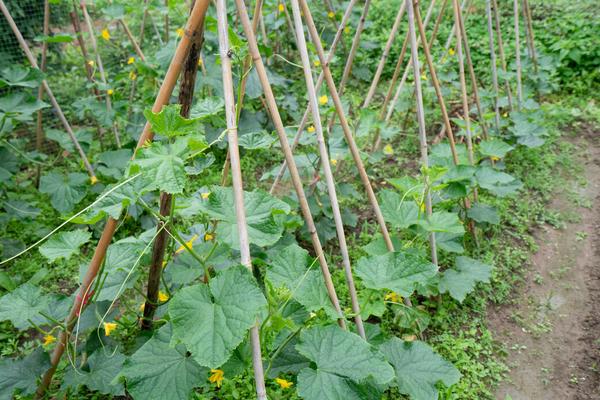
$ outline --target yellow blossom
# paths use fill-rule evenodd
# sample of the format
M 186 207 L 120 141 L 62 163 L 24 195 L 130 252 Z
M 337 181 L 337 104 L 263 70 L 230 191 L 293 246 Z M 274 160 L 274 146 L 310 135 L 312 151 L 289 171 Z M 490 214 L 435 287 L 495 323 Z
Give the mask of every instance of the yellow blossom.
M 321 65 L 320 60 L 315 60 L 313 63 L 313 64 L 315 67 L 319 67 Z
M 134 63 L 135 62 L 135 58 L 133 57 L 129 57 L 128 61 L 127 62 L 128 65 L 130 65 Z
M 46 346 L 55 342 L 56 341 L 56 337 L 51 334 L 48 334 L 44 336 L 44 340 L 43 345 Z
M 315 127 L 312 125 L 308 127 L 307 130 L 308 133 L 314 133 L 315 131 Z
M 184 29 L 180 28 L 179 27 L 176 31 L 177 36 L 181 38 L 184 34 L 185 33 Z
M 224 376 L 224 374 L 223 370 L 217 369 L 211 369 L 211 374 L 209 378 L 209 382 L 213 383 L 217 383 L 216 384 L 217 387 L 221 387 Z
M 501 115 L 505 118 L 507 118 L 508 117 L 508 113 L 506 112 Z
M 106 28 L 102 30 L 101 35 L 102 38 L 107 41 L 110 40 L 111 35 L 110 34 L 109 30 Z
M 141 303 L 139 307 L 139 311 L 143 313 L 145 309 L 145 303 Z
M 108 95 L 110 96 L 114 94 L 114 90 L 112 89 L 108 89 L 107 92 Z
M 319 103 L 322 105 L 324 105 L 328 103 L 328 99 L 327 95 L 324 95 L 319 97 Z
M 331 165 L 336 166 L 338 162 L 338 160 L 336 159 L 331 159 L 330 161 Z
M 208 199 L 211 193 L 209 192 L 204 192 L 202 193 L 201 194 L 201 198 L 205 200 Z
M 194 235 L 193 235 L 191 239 L 184 244 L 186 245 L 182 245 L 176 250 L 176 254 L 180 253 L 189 248 L 191 248 L 194 242 L 198 237 L 198 235 L 196 234 Z
M 161 302 L 165 302 L 169 299 L 169 295 L 167 293 L 160 291 L 159 290 L 158 296 L 158 300 Z
M 94 175 L 90 177 L 91 184 L 94 185 L 97 183 L 98 183 L 98 178 Z
M 110 336 L 112 332 L 113 331 L 117 328 L 117 324 L 115 323 L 105 322 L 103 325 L 105 333 L 105 336 Z
M 347 34 L 349 34 L 351 31 L 349 26 L 346 26 L 344 29 L 344 33 Z
M 203 63 L 201 58 L 199 58 L 198 61 L 198 66 L 201 66 Z
M 393 155 L 394 153 L 393 147 L 389 144 L 387 144 L 383 149 L 383 153 L 386 155 Z
M 384 301 L 390 301 L 395 303 L 399 303 L 402 299 L 402 297 L 395 292 L 390 292 L 384 296 Z
M 279 3 L 278 8 L 279 12 L 282 12 L 280 13 L 284 12 L 285 8 L 283 4 L 281 3 Z
M 449 55 L 451 56 L 455 55 L 455 50 L 452 48 L 450 48 L 448 52 Z
M 134 71 L 130 71 L 130 72 L 129 76 L 130 80 L 136 80 L 137 78 L 137 76 Z
M 87 63 L 88 65 L 93 67 L 94 65 L 95 64 L 93 60 L 89 60 Z
M 204 236 L 204 240 L 205 242 L 212 241 L 214 239 L 214 235 L 210 233 L 206 233 Z
M 421 80 L 426 80 L 424 81 L 428 80 L 428 79 L 425 73 L 421 74 Z
M 336 18 L 335 17 L 335 13 L 333 11 L 329 11 L 328 14 L 327 14 L 330 19 Z
M 499 161 L 500 159 L 500 158 L 496 156 L 492 156 L 491 159 L 491 160 L 495 162 L 495 161 Z
M 293 386 L 293 382 L 287 380 L 282 378 L 276 378 L 275 381 L 282 389 L 287 389 Z
M 402 340 L 409 342 L 411 342 L 415 340 L 416 340 L 416 336 L 414 335 L 404 335 L 402 338 Z

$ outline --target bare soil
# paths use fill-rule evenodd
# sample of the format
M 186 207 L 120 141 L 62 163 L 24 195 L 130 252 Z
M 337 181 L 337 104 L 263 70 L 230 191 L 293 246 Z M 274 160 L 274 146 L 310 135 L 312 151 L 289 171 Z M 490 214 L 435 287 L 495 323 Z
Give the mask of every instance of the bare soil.
M 515 289 L 515 300 L 513 304 L 496 307 L 490 310 L 490 326 L 497 340 L 504 344 L 507 351 L 507 363 L 510 369 L 508 380 L 495 392 L 498 400 L 600 400 L 600 132 L 584 126 L 573 141 L 578 148 L 584 170 L 583 176 L 572 175 L 567 177 L 571 182 L 558 192 L 549 206 L 558 211 L 571 222 L 558 229 L 548 225 L 539 228 L 535 234 L 539 249 L 532 257 L 527 269 L 524 285 Z

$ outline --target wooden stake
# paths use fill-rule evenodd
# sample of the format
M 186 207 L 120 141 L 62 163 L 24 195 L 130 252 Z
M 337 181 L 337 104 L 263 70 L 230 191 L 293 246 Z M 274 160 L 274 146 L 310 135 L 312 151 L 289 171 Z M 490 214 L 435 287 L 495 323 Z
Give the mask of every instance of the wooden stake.
M 523 12 L 525 20 L 526 26 L 526 31 L 527 35 L 526 37 L 528 44 L 529 55 L 532 61 L 535 73 L 537 74 L 538 71 L 537 58 L 535 47 L 534 33 L 532 25 L 532 20 L 531 11 L 528 0 L 523 0 Z
M 169 16 L 168 14 L 169 0 L 164 0 L 164 3 L 166 7 L 167 11 L 164 17 L 165 31 L 165 42 L 169 43 Z
M 351 300 L 352 308 L 358 333 L 366 341 L 366 337 L 360 313 L 360 308 L 353 277 L 352 270 L 341 213 L 337 196 L 333 175 L 330 164 L 330 159 L 323 133 L 323 129 L 320 116 L 319 106 L 315 89 L 311 68 L 311 64 L 305 39 L 300 10 L 298 0 L 292 0 L 291 5 L 297 36 L 297 43 L 302 62 L 308 97 L 316 133 L 317 141 L 324 175 L 332 208 L 332 211 L 335 224 L 347 283 Z
M 142 61 L 146 61 L 145 55 L 143 53 L 140 47 L 133 36 L 128 26 L 124 20 L 125 19 L 119 19 L 118 22 L 120 23 L 129 39 L 136 53 Z
M 34 398 L 38 400 L 44 396 L 66 348 L 69 336 L 78 317 L 87 305 L 82 300 L 86 299 L 105 257 L 107 249 L 113 237 L 118 224 L 117 220 L 109 217 L 103 231 L 100 239 L 72 307 L 69 315 L 65 321 L 66 330 L 62 330 L 51 358 L 51 365 L 44 375 Z M 172 93 L 183 63 L 186 58 L 190 48 L 192 34 L 203 22 L 210 0 L 197 0 L 186 25 L 186 33 L 179 43 L 155 101 L 152 112 L 159 112 L 168 101 Z M 144 132 L 140 136 L 136 150 L 154 137 L 147 122 Z M 5 9 L 3 0 L 0 0 L 0 7 Z
M 271 118 L 279 137 L 280 143 L 286 159 L 288 168 L 308 230 L 310 234 L 314 249 L 320 265 L 321 270 L 329 297 L 335 309 L 339 316 L 338 323 L 345 330 L 346 325 L 332 279 L 308 204 L 302 185 L 295 161 L 288 142 L 287 137 L 275 99 L 258 47 L 256 40 L 246 8 L 244 0 L 236 0 L 236 4 L 242 25 L 248 42 L 249 50 L 255 65 L 257 73 L 263 89 Z
M 499 98 L 499 92 L 497 70 L 496 57 L 494 39 L 492 16 L 491 5 L 491 0 L 486 0 L 486 12 L 487 20 L 488 38 L 490 53 L 491 70 L 492 76 L 492 81 L 494 93 L 494 106 L 495 116 L 496 134 L 500 134 L 500 121 Z
M 44 133 L 42 119 L 42 110 L 37 110 L 36 137 L 36 150 L 41 153 L 44 137 Z M 44 0 L 43 36 L 47 39 L 49 32 L 49 23 L 50 13 L 49 2 L 48 0 Z M 45 39 L 42 45 L 40 69 L 44 73 L 46 69 L 47 53 L 48 44 Z M 41 168 L 38 163 L 36 170 L 36 187 L 38 187 L 41 173 Z M 42 101 L 44 92 L 43 86 L 39 86 L 37 97 L 38 101 Z
M 93 168 L 89 162 L 86 155 L 75 136 L 73 131 L 46 80 L 42 80 L 42 87 L 48 96 L 54 109 L 80 156 L 90 177 L 91 181 L 95 183 L 97 180 Z M 3 0 L 0 0 L 0 8 L 6 19 L 11 29 L 15 35 L 20 46 L 24 52 L 30 64 L 34 68 L 39 69 L 37 62 L 30 49 L 13 19 Z
M 405 0 L 409 24 L 409 29 L 411 53 L 411 57 L 413 68 L 417 114 L 421 155 L 421 163 L 423 167 L 428 167 L 428 147 L 427 143 L 425 123 L 423 101 L 421 85 L 420 69 L 419 65 L 417 41 L 415 30 L 415 22 L 414 10 L 412 0 Z M 438 264 L 435 234 L 432 231 L 429 236 L 431 251 L 432 262 L 436 265 Z M 428 189 L 425 198 L 425 202 L 427 218 L 431 217 L 432 211 L 431 193 Z M 427 186 L 431 183 L 426 182 Z
M 505 88 L 508 100 L 509 107 L 512 112 L 513 109 L 513 104 L 511 86 L 509 79 L 507 75 L 507 65 L 502 37 L 501 26 L 499 16 L 499 11 L 497 3 L 497 0 L 492 0 L 493 9 L 494 17 L 495 27 L 498 43 L 498 48 L 501 65 L 504 77 Z
M 520 110 L 523 102 L 522 77 L 522 68 L 521 63 L 520 44 L 519 21 L 519 5 L 518 0 L 513 0 L 514 20 L 515 44 L 515 52 L 517 84 L 517 110 Z
M 148 0 L 144 0 L 143 7 L 144 10 L 142 18 L 140 25 L 139 44 L 140 48 L 142 48 L 145 34 L 146 22 L 148 15 L 148 8 L 147 10 L 148 4 Z

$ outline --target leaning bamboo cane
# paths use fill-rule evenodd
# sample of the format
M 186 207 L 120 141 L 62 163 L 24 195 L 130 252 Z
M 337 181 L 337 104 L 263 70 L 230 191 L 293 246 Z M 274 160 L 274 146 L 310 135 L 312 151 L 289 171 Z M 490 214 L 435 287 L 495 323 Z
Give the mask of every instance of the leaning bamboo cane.
M 413 0 L 405 0 L 409 25 L 410 44 L 414 78 L 417 115 L 419 131 L 419 136 L 421 156 L 421 163 L 424 168 L 428 167 L 428 149 L 425 125 L 424 111 L 421 84 L 420 69 L 418 55 L 417 40 L 415 30 Z M 435 234 L 432 231 L 429 236 L 431 251 L 432 262 L 436 265 L 438 264 Z M 425 202 L 427 219 L 431 216 L 432 212 L 431 192 L 427 189 L 425 196 Z M 428 187 L 429 182 L 426 183 Z
M 244 202 L 244 198 L 237 131 L 237 121 L 231 65 L 231 59 L 229 54 L 228 31 L 226 4 L 225 0 L 216 0 L 219 46 L 223 80 L 223 89 L 225 104 L 228 139 L 234 199 L 240 249 L 241 264 L 252 271 L 252 265 Z M 250 336 L 254 375 L 256 386 L 257 400 L 267 400 L 259 334 L 258 319 L 255 324 L 250 330 Z
M 44 136 L 42 117 L 42 110 L 37 110 L 36 133 L 36 150 L 40 153 L 43 144 Z M 49 25 L 50 13 L 49 0 L 44 0 L 43 34 L 46 39 L 48 37 L 49 31 Z M 42 45 L 41 55 L 40 70 L 44 73 L 46 69 L 47 53 L 48 43 L 45 39 Z M 41 167 L 38 163 L 36 170 L 36 177 L 35 182 L 36 188 L 39 184 L 41 171 Z M 39 86 L 37 97 L 38 101 L 42 101 L 44 92 L 43 86 Z
M 517 109 L 520 110 L 523 102 L 522 76 L 521 57 L 520 50 L 519 15 L 519 7 L 518 0 L 513 0 L 514 20 L 515 44 L 515 61 L 516 65 L 517 87 Z
M 490 58 L 492 78 L 492 82 L 494 93 L 494 105 L 495 117 L 496 133 L 499 134 L 500 130 L 500 121 L 499 98 L 499 91 L 497 69 L 497 65 L 495 49 L 493 27 L 491 5 L 491 0 L 486 0 L 486 12 L 487 22 L 488 38 L 490 54 Z
M 310 210 L 294 158 L 290 148 L 285 130 L 266 71 L 266 70 L 259 51 L 258 46 L 246 8 L 244 0 L 236 0 L 236 5 L 240 18 L 248 43 L 250 53 L 254 62 L 259 80 L 263 89 L 271 118 L 279 137 L 281 147 L 287 162 L 287 164 L 298 199 L 313 245 L 316 255 L 318 259 L 328 295 L 339 317 L 338 324 L 345 329 L 346 325 L 343 315 L 323 250 Z
M 402 2 L 391 30 L 378 65 L 370 87 L 363 103 L 362 108 L 367 108 L 369 105 L 374 95 L 380 78 L 384 67 L 398 30 L 406 7 L 405 2 Z
M 35 399 L 39 400 L 44 396 L 66 348 L 69 337 L 77 318 L 86 306 L 84 301 L 88 296 L 106 254 L 107 249 L 114 235 L 118 222 L 115 218 L 109 217 L 103 231 L 80 287 L 70 312 L 65 321 L 66 330 L 62 330 L 51 358 L 50 367 L 46 372 L 36 392 Z M 161 86 L 152 109 L 153 112 L 159 112 L 168 101 L 173 91 L 183 64 L 189 51 L 192 35 L 203 21 L 209 4 L 209 0 L 197 0 L 188 20 L 183 38 L 179 43 Z M 151 141 L 153 136 L 148 122 L 138 141 L 136 150 L 143 146 L 147 141 Z M 0 0 L 0 7 L 5 8 L 2 0 Z
M 309 102 L 313 119 L 323 172 L 324 174 L 336 229 L 347 283 L 348 287 L 357 330 L 360 336 L 366 340 L 365 332 L 360 313 L 360 308 L 353 277 L 352 270 L 341 213 L 337 196 L 334 179 L 329 160 L 330 159 L 324 137 L 316 91 L 315 90 L 310 61 L 301 18 L 298 0 L 292 0 L 291 5 L 297 39 L 298 48 L 301 58 Z
M 362 160 L 344 111 L 342 103 L 337 91 L 329 65 L 325 57 L 321 41 L 309 8 L 305 0 L 299 0 L 301 5 L 307 27 L 321 64 L 327 85 L 333 101 L 347 143 L 351 154 L 360 176 L 363 185 L 367 193 L 367 196 L 374 212 L 387 248 L 392 252 L 393 246 L 385 221 Z
M 80 5 L 88 30 L 93 50 L 96 56 L 96 60 L 101 81 L 106 87 L 107 81 L 101 57 L 99 52 L 94 29 L 90 16 L 88 12 L 87 7 L 85 0 L 81 0 Z M 119 148 L 121 147 L 120 136 L 115 122 L 113 121 L 112 127 L 116 142 L 116 143 Z M 107 90 L 105 96 L 106 107 L 108 114 L 112 114 L 112 103 Z
M 448 36 L 444 47 L 446 51 L 445 52 L 443 56 L 444 57 L 445 57 L 450 47 L 451 43 L 455 36 L 456 30 L 456 23 L 453 22 L 453 25 L 451 30 Z M 461 9 L 464 10 L 466 9 L 468 13 L 468 6 L 470 2 L 470 0 L 464 0 L 461 4 Z
M 144 0 L 143 6 L 144 10 L 142 18 L 140 25 L 139 44 L 140 48 L 142 48 L 145 34 L 146 22 L 148 15 L 148 9 L 147 11 L 148 4 L 148 0 Z
M 513 103 L 511 87 L 507 72 L 508 71 L 503 42 L 497 0 L 492 0 L 494 19 L 496 34 L 498 42 L 498 52 L 501 66 L 504 77 L 504 83 L 505 89 L 507 96 L 509 108 L 512 112 L 513 108 Z
M 53 107 L 79 154 L 89 175 L 92 183 L 98 182 L 92 166 L 89 162 L 86 155 L 75 136 L 73 131 L 62 110 L 48 84 L 45 78 L 42 82 L 42 87 L 50 100 Z M 34 69 L 39 69 L 37 62 L 30 49 L 13 19 L 3 0 L 0 0 L 0 8 L 6 19 L 11 29 L 15 35 L 19 44 L 26 56 L 29 62 Z
M 118 21 L 124 30 L 134 49 L 136 53 L 140 58 L 141 60 L 145 62 L 146 60 L 145 56 L 142 51 L 140 47 L 134 37 L 125 21 L 121 17 Z

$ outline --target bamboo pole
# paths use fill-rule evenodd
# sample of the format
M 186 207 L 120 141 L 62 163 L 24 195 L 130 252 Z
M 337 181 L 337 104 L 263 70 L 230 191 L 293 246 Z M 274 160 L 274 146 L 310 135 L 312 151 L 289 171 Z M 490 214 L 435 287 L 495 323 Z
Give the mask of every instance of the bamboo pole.
M 515 61 L 516 65 L 517 87 L 517 110 L 520 110 L 523 102 L 522 77 L 522 68 L 521 63 L 520 44 L 519 21 L 519 5 L 518 0 L 513 0 L 514 20 L 515 44 Z
M 500 134 L 500 121 L 499 98 L 499 91 L 497 69 L 497 65 L 495 49 L 493 27 L 491 5 L 491 0 L 486 0 L 486 12 L 487 22 L 488 38 L 490 53 L 491 70 L 492 78 L 492 82 L 494 93 L 494 106 L 495 116 L 496 134 Z
M 62 124 L 78 152 L 90 177 L 92 183 L 97 182 L 93 167 L 89 162 L 86 155 L 75 136 L 73 131 L 62 110 L 48 84 L 45 78 L 42 82 L 42 88 L 46 93 L 52 105 Z M 19 44 L 26 56 L 29 62 L 34 69 L 39 69 L 37 62 L 30 49 L 13 19 L 3 0 L 0 0 L 0 8 L 5 17 Z
M 98 69 L 102 83 L 106 86 L 107 85 L 107 81 L 101 57 L 98 49 L 97 42 L 93 25 L 90 16 L 88 12 L 87 7 L 85 0 L 81 0 L 80 5 L 88 30 L 93 50 L 96 56 L 96 60 L 98 67 Z M 120 148 L 121 146 L 120 136 L 115 121 L 113 121 L 112 128 L 115 138 L 117 146 Z M 107 111 L 110 115 L 112 111 L 112 103 L 110 99 L 110 96 L 107 91 L 104 94 L 106 105 Z
M 241 263 L 252 272 L 252 265 L 244 204 L 244 197 L 237 132 L 237 120 L 231 64 L 229 52 L 227 14 L 225 0 L 216 0 L 219 46 L 222 70 L 228 139 L 234 200 L 240 247 L 240 257 Z M 250 336 L 257 400 L 267 400 L 259 333 L 259 323 L 257 318 L 255 325 L 250 330 Z M 260 18 L 255 18 L 257 22 Z
M 41 153 L 44 137 L 43 123 L 42 118 L 43 120 L 42 110 L 37 110 L 36 133 L 36 150 Z M 49 25 L 50 13 L 49 0 L 44 0 L 43 34 L 45 38 L 47 39 L 49 32 Z M 48 45 L 46 40 L 42 44 L 40 68 L 42 72 L 46 72 L 47 52 Z M 38 188 L 41 172 L 41 166 L 38 164 L 36 168 L 36 175 L 35 184 Z M 37 97 L 38 101 L 42 101 L 44 92 L 43 86 L 39 86 Z
M 360 176 L 363 185 L 367 193 L 367 196 L 372 207 L 381 230 L 382 235 L 388 249 L 393 252 L 393 246 L 385 221 L 362 160 L 360 154 L 344 112 L 342 103 L 337 91 L 329 65 L 328 61 L 325 57 L 321 41 L 309 8 L 305 0 L 300 0 L 300 2 L 308 30 L 312 39 L 313 44 L 319 57 L 327 85 L 333 101 L 347 143 L 351 154 Z
M 145 55 L 143 53 L 141 49 L 130 30 L 124 19 L 119 19 L 118 21 L 124 30 L 134 49 L 136 53 L 142 61 L 146 61 Z
M 81 31 L 81 27 L 78 15 L 75 0 L 73 3 L 73 9 L 70 13 L 71 18 L 73 27 L 76 34 L 79 46 L 82 53 L 86 75 L 89 82 L 93 84 L 93 71 L 91 65 L 88 63 L 89 59 L 87 50 L 83 36 Z M 92 90 L 95 95 L 99 97 L 99 94 L 96 87 L 94 85 Z
M 411 57 L 413 68 L 418 125 L 419 129 L 419 136 L 421 156 L 421 163 L 423 167 L 428 167 L 428 149 L 426 133 L 424 111 L 421 84 L 420 69 L 418 55 L 418 48 L 415 30 L 415 23 L 414 10 L 412 0 L 405 0 L 409 24 L 409 29 L 411 53 Z M 435 234 L 432 231 L 429 236 L 431 251 L 432 262 L 436 265 L 438 264 Z M 432 212 L 431 192 L 427 189 L 425 196 L 425 202 L 427 219 L 431 216 Z M 427 181 L 427 186 L 430 184 Z
M 164 0 L 165 8 L 166 6 L 167 11 L 164 17 L 165 31 L 165 42 L 167 42 L 168 44 L 169 38 L 169 16 L 168 14 L 169 0 Z
M 352 10 L 357 1 L 358 0 L 350 0 L 338 29 L 330 47 L 327 59 L 328 64 L 334 57 L 337 46 L 342 36 L 344 28 L 348 22 L 352 12 Z M 303 133 L 310 114 L 310 107 L 307 105 L 302 119 L 294 137 L 291 147 L 292 151 L 296 148 Z M 275 191 L 286 170 L 286 161 L 284 160 L 274 180 L 270 189 L 271 195 Z M 322 71 L 318 77 L 315 87 L 317 93 L 320 89 L 324 78 L 324 74 Z
M 299 7 L 298 0 L 292 0 L 291 5 L 295 28 L 297 35 L 297 43 L 302 62 L 308 97 L 314 124 L 319 152 L 323 171 L 332 208 L 333 217 L 335 223 L 346 280 L 348 286 L 354 318 L 357 330 L 360 336 L 366 340 L 365 332 L 360 313 L 360 308 L 355 286 L 341 213 L 337 196 L 333 174 L 331 169 L 329 153 L 324 139 L 323 128 L 321 121 L 317 96 L 315 89 L 304 31 Z
M 67 345 L 68 338 L 79 315 L 86 305 L 84 301 L 89 293 L 100 268 L 105 257 L 107 249 L 113 237 L 118 224 L 117 220 L 109 217 L 105 226 L 86 273 L 83 279 L 69 315 L 64 322 L 66 330 L 62 330 L 51 358 L 51 365 L 44 375 L 35 395 L 36 400 L 42 399 L 49 385 Z M 179 43 L 161 86 L 152 108 L 153 112 L 159 112 L 168 101 L 172 93 L 184 61 L 187 57 L 190 48 L 192 34 L 203 22 L 210 0 L 197 0 L 186 25 L 186 33 Z M 136 150 L 152 139 L 153 135 L 147 123 L 138 141 Z M 0 7 L 5 9 L 3 0 L 0 0 Z
M 509 79 L 507 75 L 507 65 L 502 37 L 501 26 L 499 16 L 499 11 L 498 7 L 497 0 L 492 0 L 494 19 L 496 34 L 498 42 L 498 52 L 503 73 L 504 77 L 504 84 L 510 110 L 513 111 L 513 101 L 512 96 L 511 85 Z
M 261 57 L 245 4 L 243 0 L 236 0 L 236 4 L 240 18 L 248 43 L 250 53 L 254 62 L 259 79 L 264 92 L 270 115 L 279 137 L 280 143 L 286 159 L 288 168 L 308 230 L 310 234 L 314 249 L 320 265 L 321 270 L 329 297 L 335 309 L 339 316 L 338 323 L 343 329 L 347 328 L 331 276 L 308 204 L 302 185 L 295 161 L 292 154 L 271 86 L 269 82 L 265 67 Z
M 148 4 L 148 0 L 144 0 L 143 7 L 144 12 L 143 13 L 142 19 L 140 24 L 139 43 L 140 48 L 142 48 L 145 34 L 146 22 L 148 15 L 148 8 L 147 10 Z
M 406 4 L 405 2 L 402 2 L 399 9 L 395 20 L 391 30 L 380 60 L 377 67 L 374 77 L 372 78 L 372 82 L 364 101 L 362 108 L 367 108 L 369 105 L 374 95 L 380 78 L 384 67 L 398 30 L 405 10 Z
M 534 71 L 537 75 L 538 70 L 537 55 L 536 56 L 534 33 L 532 23 L 531 9 L 530 9 L 528 0 L 523 0 L 523 11 L 525 20 L 528 46 L 529 51 L 529 55 L 532 61 L 534 67 Z

